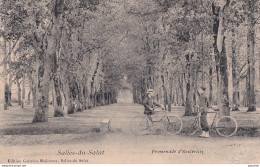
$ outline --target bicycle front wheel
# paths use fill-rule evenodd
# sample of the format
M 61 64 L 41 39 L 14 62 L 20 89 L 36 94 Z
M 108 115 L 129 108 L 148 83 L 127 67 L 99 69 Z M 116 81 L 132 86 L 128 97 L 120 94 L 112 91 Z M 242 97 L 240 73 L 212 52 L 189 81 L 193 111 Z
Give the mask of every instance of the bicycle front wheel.
M 165 133 L 169 135 L 175 135 L 179 133 L 182 129 L 182 125 L 183 125 L 181 118 L 180 118 L 177 116 L 166 116 L 162 121 L 162 128 Z
M 236 121 L 233 117 L 229 116 L 223 116 L 219 118 L 216 123 L 216 130 L 218 133 L 220 135 L 224 137 L 229 137 L 234 135 L 237 131 L 238 126 Z
M 137 135 L 143 135 L 147 134 L 150 126 L 150 123 L 147 117 L 145 116 L 138 116 L 134 117 L 131 121 L 130 127 L 132 132 Z

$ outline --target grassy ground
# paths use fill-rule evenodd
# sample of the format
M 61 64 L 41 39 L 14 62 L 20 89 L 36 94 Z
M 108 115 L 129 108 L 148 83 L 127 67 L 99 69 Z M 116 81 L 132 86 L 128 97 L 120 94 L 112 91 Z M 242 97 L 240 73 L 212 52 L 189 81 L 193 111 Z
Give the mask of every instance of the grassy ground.
M 32 135 L 55 134 L 85 134 L 95 132 L 100 132 L 99 126 L 94 124 L 88 123 L 88 124 L 83 120 L 77 118 L 76 114 L 64 117 L 53 117 L 53 110 L 54 109 L 50 108 L 48 122 L 46 123 L 31 123 L 33 118 L 34 113 L 34 109 L 30 106 L 28 106 L 22 110 L 19 105 L 15 105 L 9 109 L 5 111 L 1 111 L 0 126 L 0 134 L 5 135 Z
M 46 123 L 39 123 L 33 124 L 32 121 L 34 114 L 34 110 L 31 106 L 27 106 L 22 111 L 18 105 L 14 105 L 8 110 L 0 112 L 0 134 L 2 139 L 0 142 L 0 144 L 15 145 L 26 145 L 49 144 L 63 144 L 75 142 L 78 142 L 82 140 L 92 142 L 102 140 L 104 133 L 102 132 L 98 123 L 90 122 L 86 123 L 83 119 L 80 119 L 77 114 L 64 117 L 53 117 L 53 110 L 54 109 L 50 108 L 49 115 L 49 121 Z

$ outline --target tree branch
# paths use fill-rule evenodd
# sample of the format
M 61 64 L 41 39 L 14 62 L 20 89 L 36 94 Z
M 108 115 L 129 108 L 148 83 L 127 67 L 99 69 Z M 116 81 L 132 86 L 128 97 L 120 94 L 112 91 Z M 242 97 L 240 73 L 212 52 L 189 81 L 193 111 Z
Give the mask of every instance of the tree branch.
M 7 55 L 10 56 L 13 50 L 17 44 L 20 39 L 21 36 L 18 37 L 18 38 L 11 49 L 8 53 Z
M 243 70 L 247 63 L 247 62 L 243 64 L 238 73 L 240 76 L 240 74 Z
M 0 10 L 0 14 L 9 15 L 8 13 L 2 10 Z

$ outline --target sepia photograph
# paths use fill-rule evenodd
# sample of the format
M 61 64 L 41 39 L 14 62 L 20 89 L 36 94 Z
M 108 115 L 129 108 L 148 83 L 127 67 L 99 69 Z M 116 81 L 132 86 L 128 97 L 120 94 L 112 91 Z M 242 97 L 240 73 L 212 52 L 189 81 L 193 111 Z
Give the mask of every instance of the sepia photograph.
M 96 164 L 168 164 L 175 165 L 179 164 L 238 165 L 244 164 L 248 167 L 259 167 L 260 159 L 260 0 L 0 0 L 0 167 L 24 167 L 36 164 L 62 165 L 67 164 L 77 165 Z

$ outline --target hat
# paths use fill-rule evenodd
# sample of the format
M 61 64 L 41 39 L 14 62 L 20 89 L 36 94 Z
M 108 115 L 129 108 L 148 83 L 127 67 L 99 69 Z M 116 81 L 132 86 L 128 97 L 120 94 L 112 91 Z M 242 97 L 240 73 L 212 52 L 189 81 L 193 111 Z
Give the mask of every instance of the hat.
M 153 93 L 154 90 L 152 89 L 147 89 L 147 93 Z
M 204 92 L 206 89 L 206 87 L 205 86 L 201 86 L 200 89 L 202 89 Z

